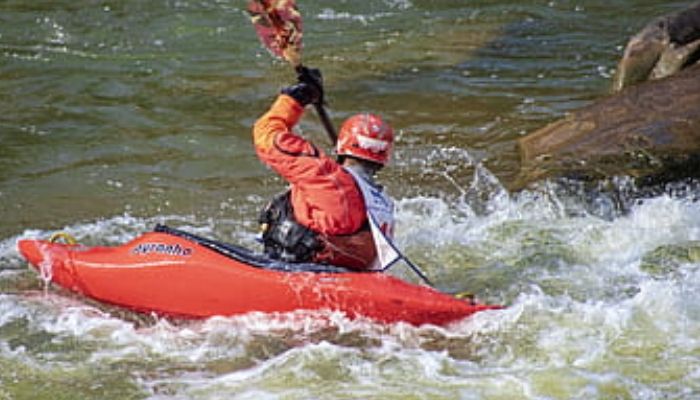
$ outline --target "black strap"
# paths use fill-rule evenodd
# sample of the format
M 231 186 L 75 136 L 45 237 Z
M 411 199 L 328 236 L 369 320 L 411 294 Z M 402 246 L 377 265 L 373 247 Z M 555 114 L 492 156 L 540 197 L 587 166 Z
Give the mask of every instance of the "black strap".
M 307 262 L 311 260 L 314 253 L 322 247 L 316 232 L 302 225 L 296 221 L 291 204 L 290 191 L 286 191 L 274 198 L 262 211 L 259 217 L 259 222 L 263 229 L 262 236 L 265 252 L 270 257 L 288 262 Z

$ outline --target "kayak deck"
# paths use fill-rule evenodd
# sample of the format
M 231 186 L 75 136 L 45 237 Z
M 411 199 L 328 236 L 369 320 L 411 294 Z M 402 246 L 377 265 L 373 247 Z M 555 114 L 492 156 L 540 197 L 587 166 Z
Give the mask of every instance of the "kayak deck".
M 169 234 L 187 239 L 230 258 L 251 266 L 268 269 L 289 272 L 344 272 L 348 273 L 353 271 L 342 267 L 324 264 L 310 263 L 289 263 L 267 257 L 265 254 L 257 253 L 243 247 L 202 237 L 191 233 L 166 226 L 167 225 L 157 224 L 153 231 Z

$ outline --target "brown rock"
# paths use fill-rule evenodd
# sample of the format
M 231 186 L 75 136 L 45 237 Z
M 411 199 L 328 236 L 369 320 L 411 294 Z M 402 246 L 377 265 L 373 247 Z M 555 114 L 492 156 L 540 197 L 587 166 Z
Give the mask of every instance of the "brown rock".
M 700 95 L 700 63 L 669 77 L 645 82 L 598 101 L 519 140 L 522 165 L 520 177 L 514 187 L 519 188 L 530 182 L 544 178 L 568 176 L 586 179 L 599 179 L 617 175 L 626 175 L 638 178 L 653 179 L 657 177 L 670 180 L 688 177 L 700 178 Z
M 657 79 L 669 76 L 697 62 L 700 58 L 700 1 L 694 5 L 685 10 L 655 19 L 629 40 L 625 50 L 624 54 L 617 67 L 616 74 L 613 80 L 613 90 L 618 91 L 625 87 L 651 79 Z

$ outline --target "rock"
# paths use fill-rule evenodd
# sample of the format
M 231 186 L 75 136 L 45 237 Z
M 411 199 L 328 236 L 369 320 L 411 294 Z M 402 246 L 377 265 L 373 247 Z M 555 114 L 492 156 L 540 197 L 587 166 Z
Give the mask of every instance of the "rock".
M 700 1 L 684 11 L 658 18 L 647 25 L 637 34 L 631 38 L 626 47 L 623 57 L 619 62 L 613 82 L 613 90 L 618 91 L 628 86 L 651 79 L 657 79 L 669 76 L 697 62 L 700 58 Z
M 566 117 L 520 139 L 521 172 L 514 188 L 520 188 L 533 181 L 554 177 L 570 177 L 587 180 L 601 179 L 619 175 L 632 176 L 641 182 L 651 183 L 677 180 L 685 178 L 700 178 L 700 64 L 695 64 L 674 75 L 661 79 L 647 81 L 600 100 L 571 114 Z

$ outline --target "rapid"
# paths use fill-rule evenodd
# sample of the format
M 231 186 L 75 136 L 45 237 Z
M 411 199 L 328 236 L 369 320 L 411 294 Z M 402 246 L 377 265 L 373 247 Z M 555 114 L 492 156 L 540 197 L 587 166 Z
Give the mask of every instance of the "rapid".
M 46 285 L 51 271 L 30 271 L 15 249 L 17 239 L 66 231 L 86 245 L 120 244 L 161 223 L 254 248 L 257 212 L 284 184 L 257 161 L 251 143 L 251 125 L 294 75 L 289 66 L 273 60 L 261 46 L 244 12 L 245 1 L 9 1 L 0 2 L 0 399 L 691 399 L 700 397 L 700 183 L 672 183 L 651 195 L 638 197 L 628 176 L 612 179 L 613 192 L 580 187 L 574 183 L 541 182 L 516 194 L 506 189 L 518 172 L 517 138 L 607 94 L 616 63 L 628 38 L 655 16 L 684 8 L 691 1 L 422 1 L 416 0 L 298 1 L 305 23 L 303 62 L 324 71 L 330 114 L 335 123 L 364 109 L 383 114 L 398 130 L 395 158 L 379 178 L 398 201 L 397 244 L 445 292 L 469 291 L 482 301 L 506 305 L 503 310 L 484 312 L 446 327 L 378 324 L 329 312 L 217 317 L 199 321 L 170 320 L 105 306 Z M 330 151 L 317 119 L 310 110 L 301 125 L 302 132 Z M 409 268 L 398 264 L 389 272 L 410 281 L 419 282 Z

